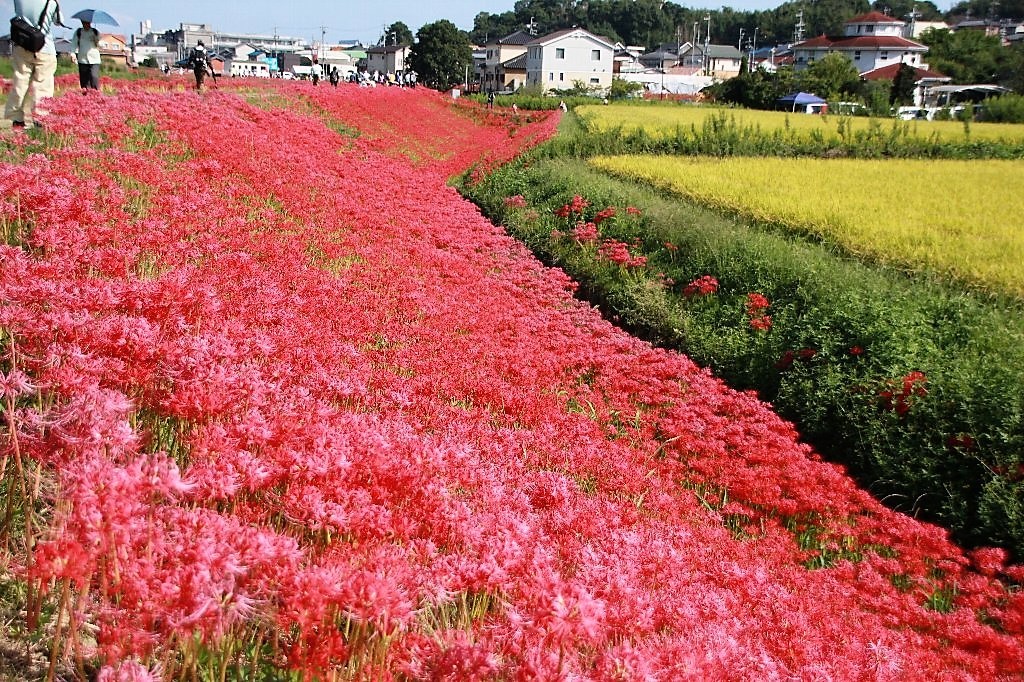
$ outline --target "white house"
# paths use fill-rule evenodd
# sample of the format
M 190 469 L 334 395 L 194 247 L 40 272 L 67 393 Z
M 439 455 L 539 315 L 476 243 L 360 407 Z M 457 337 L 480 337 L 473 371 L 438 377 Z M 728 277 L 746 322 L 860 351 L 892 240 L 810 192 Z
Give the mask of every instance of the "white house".
M 406 62 L 410 49 L 410 45 L 387 45 L 370 47 L 366 50 L 367 68 L 368 73 L 379 72 L 383 74 L 403 75 L 407 69 Z
M 539 86 L 542 91 L 572 88 L 577 81 L 589 88 L 597 90 L 608 90 L 612 84 L 615 49 L 614 44 L 583 29 L 575 28 L 562 30 L 536 39 L 527 44 L 526 61 L 526 86 Z
M 928 50 L 927 46 L 903 37 L 905 22 L 876 11 L 854 17 L 844 23 L 845 35 L 838 37 L 819 36 L 793 45 L 794 68 L 798 70 L 804 69 L 831 52 L 837 52 L 849 58 L 861 74 L 895 64 L 905 63 L 915 68 L 928 69 L 924 59 Z

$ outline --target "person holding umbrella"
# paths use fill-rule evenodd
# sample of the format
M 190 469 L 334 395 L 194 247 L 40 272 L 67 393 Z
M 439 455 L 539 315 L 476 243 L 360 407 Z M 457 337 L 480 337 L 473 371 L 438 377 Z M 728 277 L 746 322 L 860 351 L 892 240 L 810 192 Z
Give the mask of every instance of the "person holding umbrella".
M 101 61 L 101 56 L 99 50 L 99 33 L 96 28 L 92 27 L 90 22 L 83 20 L 82 26 L 75 31 L 72 40 L 72 52 L 78 64 L 80 85 L 82 89 L 99 89 L 99 81 Z
M 71 16 L 82 21 L 82 27 L 75 30 L 72 40 L 72 52 L 78 64 L 80 84 L 82 89 L 99 89 L 99 81 L 101 61 L 101 55 L 99 49 L 100 34 L 92 24 L 100 23 L 118 26 L 117 21 L 104 11 L 92 9 L 84 9 Z
M 56 51 L 51 30 L 54 25 L 64 26 L 58 0 L 14 0 L 14 14 L 40 29 L 45 38 L 43 46 L 35 53 L 19 45 L 12 44 L 12 73 L 11 84 L 6 103 L 4 116 L 15 129 L 25 129 L 27 117 L 32 117 L 35 126 L 40 127 L 38 119 L 49 114 L 41 106 L 42 101 L 54 95 L 54 77 L 57 64 Z

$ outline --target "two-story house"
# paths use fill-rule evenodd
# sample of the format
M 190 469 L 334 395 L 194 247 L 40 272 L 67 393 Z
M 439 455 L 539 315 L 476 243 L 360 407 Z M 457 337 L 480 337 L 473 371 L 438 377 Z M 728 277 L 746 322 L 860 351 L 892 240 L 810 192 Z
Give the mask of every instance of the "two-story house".
M 806 68 L 829 53 L 836 52 L 845 55 L 862 74 L 895 64 L 905 63 L 915 68 L 928 69 L 924 59 L 928 50 L 927 46 L 903 37 L 906 22 L 873 10 L 844 22 L 844 35 L 835 37 L 821 36 L 792 45 L 794 68 L 798 70 Z
M 411 46 L 404 44 L 397 45 L 380 45 L 368 48 L 366 52 L 366 67 L 368 72 L 372 74 L 376 72 L 383 74 L 392 74 L 400 76 L 406 73 L 407 67 L 406 63 Z
M 596 90 L 607 90 L 611 87 L 614 65 L 615 45 L 605 38 L 597 36 L 583 29 L 573 28 L 555 32 L 533 40 L 526 45 L 526 85 L 540 87 L 542 91 L 572 88 L 577 82 Z
M 741 70 L 743 55 L 734 45 L 700 44 L 691 45 L 687 44 L 686 48 L 680 55 L 681 64 L 686 65 L 692 69 L 698 69 L 706 75 L 721 80 L 731 79 L 739 75 Z
M 481 87 L 483 91 L 513 90 L 525 84 L 526 78 L 526 45 L 535 39 L 533 35 L 521 30 L 501 38 L 488 41 L 485 47 L 486 55 L 481 71 Z

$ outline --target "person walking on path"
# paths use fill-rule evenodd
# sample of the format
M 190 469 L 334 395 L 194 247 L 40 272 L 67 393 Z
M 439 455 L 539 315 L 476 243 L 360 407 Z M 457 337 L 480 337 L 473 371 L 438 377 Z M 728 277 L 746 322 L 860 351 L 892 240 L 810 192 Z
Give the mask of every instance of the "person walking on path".
M 208 53 L 203 42 L 200 40 L 192 51 L 189 62 L 195 77 L 197 91 L 201 91 L 203 83 L 207 74 L 212 74 L 213 70 Z
M 338 68 L 334 67 L 330 73 L 329 80 L 332 86 L 337 87 L 340 81 L 340 74 Z
M 82 20 L 82 27 L 76 29 L 72 39 L 72 51 L 78 64 L 80 85 L 83 90 L 88 89 L 99 90 L 99 85 L 101 58 L 99 47 L 99 33 L 97 29 L 91 26 L 90 22 Z
M 12 79 L 5 107 L 5 119 L 10 120 L 14 129 L 24 129 L 30 117 L 36 128 L 41 126 L 39 120 L 50 113 L 44 109 L 43 101 L 54 96 L 54 76 L 57 64 L 56 52 L 51 29 L 55 25 L 64 26 L 58 0 L 13 0 L 14 13 L 42 31 L 45 38 L 44 46 L 37 52 L 32 52 L 12 43 L 11 47 Z

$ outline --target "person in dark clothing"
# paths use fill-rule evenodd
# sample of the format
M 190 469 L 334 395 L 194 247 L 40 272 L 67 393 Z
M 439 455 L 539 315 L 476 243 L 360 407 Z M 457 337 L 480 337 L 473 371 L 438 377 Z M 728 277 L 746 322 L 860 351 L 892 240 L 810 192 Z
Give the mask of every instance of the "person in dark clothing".
M 195 76 L 197 90 L 201 90 L 204 81 L 207 74 L 212 74 L 213 70 L 208 53 L 203 42 L 199 41 L 196 46 L 192 51 L 189 61 L 190 66 Z

